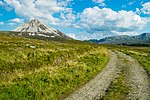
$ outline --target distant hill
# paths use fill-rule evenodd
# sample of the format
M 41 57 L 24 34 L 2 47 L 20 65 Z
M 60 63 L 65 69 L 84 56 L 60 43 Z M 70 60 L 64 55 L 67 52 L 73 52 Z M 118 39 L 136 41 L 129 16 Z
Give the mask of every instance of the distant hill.
M 134 36 L 130 36 L 126 35 L 116 36 L 106 37 L 99 40 L 93 39 L 88 41 L 101 44 L 122 44 L 126 45 L 137 44 L 150 44 L 150 33 L 144 33 L 139 35 Z
M 72 39 L 72 38 L 66 35 L 57 29 L 51 27 L 43 23 L 36 19 L 34 19 L 27 23 L 25 23 L 19 26 L 10 32 L 11 34 L 12 35 L 25 37 L 38 38 L 42 38 L 55 39 L 53 38 L 57 39 L 55 38 L 59 39 L 57 38 L 62 39 Z

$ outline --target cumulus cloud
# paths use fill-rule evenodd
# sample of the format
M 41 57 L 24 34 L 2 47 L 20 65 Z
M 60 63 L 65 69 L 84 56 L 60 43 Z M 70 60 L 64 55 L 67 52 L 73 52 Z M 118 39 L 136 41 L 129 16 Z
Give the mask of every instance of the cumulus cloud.
M 141 12 L 139 8 L 136 8 L 135 14 L 136 13 L 140 15 Z
M 75 13 L 71 7 L 73 0 L 27 0 L 29 1 L 21 0 L 4 0 L 4 2 L 0 2 L 0 4 L 5 4 L 5 8 L 9 8 L 9 10 L 13 9 L 17 15 L 22 18 L 29 20 L 34 19 L 38 19 L 41 21 L 55 25 L 62 26 L 69 26 L 81 29 L 89 33 L 87 35 L 83 33 L 83 34 L 84 35 L 80 34 L 80 37 L 94 38 L 99 37 L 103 37 L 104 33 L 105 35 L 112 34 L 133 34 L 134 31 L 142 29 L 146 24 L 146 23 L 150 21 L 146 18 L 140 17 L 139 13 L 141 13 L 141 11 L 145 14 L 150 14 L 150 2 L 146 3 L 142 5 L 144 7 L 141 9 L 136 8 L 136 12 L 130 11 L 120 10 L 122 11 L 113 11 L 112 9 L 108 8 L 104 8 L 100 9 L 98 6 L 91 8 L 86 8 L 80 13 L 79 14 Z M 21 23 L 25 21 L 22 19 L 16 18 L 8 21 L 10 25 L 14 25 L 14 23 Z M 101 6 L 106 6 L 104 2 L 106 1 L 104 0 L 91 0 L 96 3 L 97 3 Z M 72 37 L 79 38 L 79 37 L 73 34 Z M 130 4 L 132 5 L 132 1 Z
M 58 16 L 62 13 L 64 14 L 64 18 L 67 18 L 68 15 L 65 15 L 69 13 L 70 14 L 72 13 L 72 9 L 70 7 L 69 9 L 70 2 L 73 0 L 27 0 L 29 1 L 21 0 L 5 0 L 5 2 L 7 5 L 12 7 L 17 15 L 21 16 L 30 20 L 35 18 L 38 19 L 39 19 L 45 22 L 50 22 L 51 24 L 56 25 L 60 22 L 64 21 L 58 17 L 53 17 L 57 15 Z
M 4 22 L 0 22 L 0 25 L 4 25 Z
M 15 26 L 13 25 L 24 23 L 24 19 L 14 18 L 15 19 L 8 20 L 8 25 L 11 26 Z
M 24 21 L 24 19 L 14 18 L 16 19 L 12 19 L 7 22 L 16 23 L 23 23 Z
M 147 21 L 146 19 L 142 18 L 134 12 L 132 11 L 126 11 L 122 10 L 117 12 L 112 10 L 113 9 L 108 8 L 104 8 L 100 9 L 99 7 L 95 7 L 91 8 L 86 8 L 80 15 L 80 20 L 79 25 L 82 29 L 87 30 L 87 32 L 91 33 L 100 32 L 105 32 L 105 31 L 109 32 L 113 31 L 120 32 L 129 32 L 141 29 L 144 27 Z
M 142 13 L 146 14 L 150 14 L 150 2 L 149 2 L 142 4 L 143 8 L 141 10 Z

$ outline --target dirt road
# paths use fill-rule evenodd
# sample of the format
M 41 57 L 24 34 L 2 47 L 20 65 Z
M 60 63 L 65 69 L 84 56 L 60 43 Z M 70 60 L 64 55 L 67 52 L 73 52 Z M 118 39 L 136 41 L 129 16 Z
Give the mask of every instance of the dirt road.
M 136 60 L 131 57 L 120 52 L 114 52 L 110 51 L 110 60 L 109 62 L 102 72 L 99 74 L 93 79 L 85 85 L 76 91 L 64 100 L 97 100 L 101 98 L 103 96 L 105 96 L 106 91 L 110 86 L 111 84 L 117 76 L 121 73 L 121 69 L 122 69 L 124 65 L 128 68 L 129 72 L 125 74 L 128 74 L 128 84 L 127 84 L 130 88 L 131 91 L 130 92 L 128 95 L 127 99 L 132 100 L 150 100 L 150 83 L 149 85 L 150 80 L 146 72 L 143 67 L 139 65 L 139 64 Z M 121 63 L 122 61 L 121 60 L 123 59 L 127 61 L 122 63 Z
M 126 68 L 128 68 L 128 72 L 126 73 L 128 76 L 127 75 L 128 79 L 127 77 L 128 84 L 127 84 L 130 88 L 131 91 L 130 92 L 127 98 L 130 100 L 150 100 L 150 80 L 146 72 L 142 66 L 140 66 L 140 65 L 137 60 L 136 60 L 129 56 L 123 53 L 119 52 L 117 52 L 119 57 L 123 58 L 123 59 L 127 61 L 125 62 Z

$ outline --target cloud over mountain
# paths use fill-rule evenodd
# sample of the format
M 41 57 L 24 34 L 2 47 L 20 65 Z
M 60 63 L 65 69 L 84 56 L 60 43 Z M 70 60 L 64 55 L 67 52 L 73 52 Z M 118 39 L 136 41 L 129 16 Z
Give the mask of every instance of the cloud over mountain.
M 83 11 L 80 16 L 80 25 L 83 29 L 87 30 L 87 31 L 92 33 L 100 31 L 100 32 L 107 31 L 125 32 L 136 31 L 134 30 L 142 29 L 147 22 L 147 20 L 146 19 L 141 17 L 134 12 L 132 11 L 126 11 L 122 10 L 117 12 L 112 10 L 113 9 L 108 8 L 104 8 L 100 9 L 99 7 L 94 7 L 92 8 L 88 8 Z
M 5 3 L 9 6 L 10 6 L 14 9 L 16 14 L 20 16 L 22 16 L 29 19 L 35 19 L 33 18 L 44 20 L 42 21 L 48 20 L 50 23 L 55 25 L 62 21 L 63 21 L 63 19 L 54 17 L 54 16 L 58 15 L 63 14 L 64 19 L 70 18 L 67 15 L 72 13 L 72 8 L 69 7 L 69 6 L 71 2 L 71 0 L 27 0 L 29 1 L 21 0 L 5 0 Z
M 116 7 L 114 2 L 110 0 L 111 1 L 103 0 L 27 0 L 2 0 L 4 1 L 0 1 L 0 6 L 9 12 L 13 12 L 14 16 L 7 20 L 0 20 L 0 22 L 5 22 L 2 24 L 5 24 L 13 27 L 17 22 L 17 25 L 23 22 L 26 22 L 33 19 L 38 19 L 41 21 L 50 25 L 56 26 L 58 28 L 63 29 L 69 34 L 70 32 L 74 38 L 74 33 L 76 37 L 86 37 L 90 38 L 91 37 L 95 38 L 96 37 L 100 37 L 110 35 L 119 35 L 124 34 L 129 35 L 138 34 L 138 31 L 143 29 L 148 30 L 148 29 L 144 27 L 150 25 L 150 2 L 142 1 L 143 2 L 137 1 L 126 1 L 125 8 L 121 7 L 124 3 L 121 1 L 117 1 L 119 2 L 117 7 Z M 6 17 L 6 16 L 3 12 L 2 14 L 3 16 L 0 15 L 0 17 Z M 72 31 L 68 31 L 69 29 L 70 28 L 74 29 Z M 78 32 L 80 32 L 80 36 L 77 36 Z M 138 6 L 132 7 L 136 4 L 138 4 Z M 75 33 L 74 30 L 78 30 Z

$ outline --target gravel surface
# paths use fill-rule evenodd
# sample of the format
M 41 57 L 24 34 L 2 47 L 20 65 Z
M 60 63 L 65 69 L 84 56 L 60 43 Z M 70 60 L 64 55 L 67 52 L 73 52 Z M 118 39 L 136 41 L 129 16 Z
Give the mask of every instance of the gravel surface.
M 150 80 L 146 72 L 143 67 L 139 65 L 138 61 L 137 61 L 131 57 L 122 53 L 117 51 L 116 53 L 110 51 L 110 60 L 109 62 L 102 72 L 99 74 L 93 79 L 87 83 L 87 84 L 80 88 L 64 100 L 98 100 L 103 96 L 105 95 L 106 90 L 108 90 L 109 86 L 110 86 L 112 81 L 118 76 L 121 71 L 123 67 L 126 67 L 128 72 L 126 73 L 127 79 L 127 85 L 129 86 L 130 90 L 130 92 L 127 98 L 127 100 L 150 100 L 150 83 L 149 85 Z M 123 63 L 122 64 L 122 60 L 127 61 Z
M 71 95 L 67 98 L 64 100 L 92 100 L 97 98 L 97 97 L 105 95 L 105 92 L 109 87 L 111 83 L 115 78 L 116 77 L 118 72 L 120 72 L 118 67 L 116 66 L 117 62 L 117 60 L 118 60 L 116 55 L 112 52 L 110 50 L 110 60 L 109 62 L 102 72 L 99 74 L 93 79 L 84 86 L 80 88 L 80 89 L 76 91 Z
M 127 60 L 126 65 L 126 66 L 128 69 L 128 84 L 130 88 L 131 91 L 130 92 L 127 98 L 129 99 L 127 100 L 150 100 L 150 83 L 149 85 L 150 80 L 146 72 L 142 66 L 140 66 L 140 65 L 137 60 L 136 60 L 131 57 L 120 52 L 118 52 L 119 55 L 126 60 Z

